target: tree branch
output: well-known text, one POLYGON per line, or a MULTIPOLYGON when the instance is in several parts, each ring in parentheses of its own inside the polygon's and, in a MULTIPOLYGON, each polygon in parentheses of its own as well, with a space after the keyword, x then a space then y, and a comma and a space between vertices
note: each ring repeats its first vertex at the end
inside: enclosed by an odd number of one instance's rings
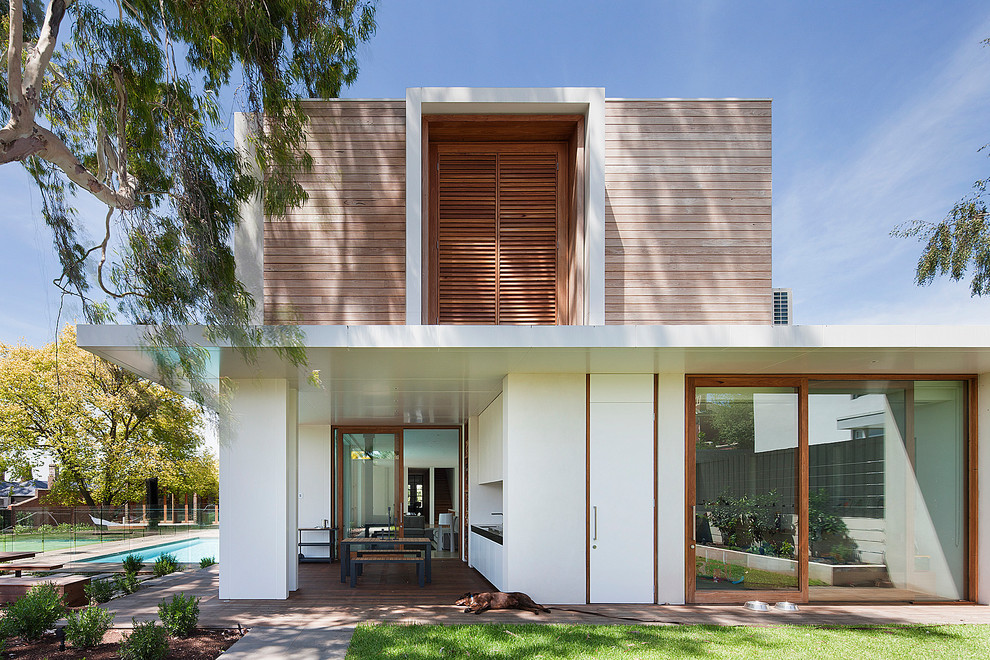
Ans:
POLYGON ((117 93, 117 127, 118 193, 130 199, 134 199, 133 186, 127 172, 126 112, 127 102, 126 90, 124 84, 121 66, 113 65, 112 71, 117 93))
MULTIPOLYGON (((61 169, 71 181, 85 189, 102 202, 108 206, 123 210, 130 210, 134 208, 135 202, 131 189, 114 191, 111 187, 102 182, 86 168, 59 138, 50 131, 41 127, 35 127, 32 137, 43 140, 44 148, 36 152, 41 156, 61 169)), ((5 154, 0 152, 0 165, 13 159, 5 159, 5 154)))
POLYGON ((73 4, 74 0, 51 0, 41 29, 36 47, 29 57, 25 67, 26 80, 24 87, 24 93, 27 100, 36 108, 40 94, 44 74, 57 44, 58 34, 62 20, 68 7, 73 4))
POLYGON ((23 38, 23 11, 22 0, 9 0, 9 35, 7 51, 7 71, 8 77, 7 82, 9 103, 11 107, 11 116, 6 126, 16 126, 19 122, 20 109, 24 100, 23 96, 21 62, 21 57, 23 38))

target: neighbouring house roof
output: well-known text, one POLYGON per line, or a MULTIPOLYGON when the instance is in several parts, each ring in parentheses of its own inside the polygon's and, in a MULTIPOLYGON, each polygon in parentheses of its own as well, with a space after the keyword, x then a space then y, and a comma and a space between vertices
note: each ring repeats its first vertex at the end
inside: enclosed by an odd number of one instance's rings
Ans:
POLYGON ((22 482, 4 481, 0 481, 0 496, 6 497, 11 495, 11 488, 13 488, 13 497, 35 497, 37 489, 47 489, 48 485, 46 481, 36 480, 27 480, 22 482))

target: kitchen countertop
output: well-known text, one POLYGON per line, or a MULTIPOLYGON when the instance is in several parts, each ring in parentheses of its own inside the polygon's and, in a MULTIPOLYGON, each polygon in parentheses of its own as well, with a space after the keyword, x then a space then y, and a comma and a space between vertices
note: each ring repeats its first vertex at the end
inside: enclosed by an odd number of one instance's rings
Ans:
POLYGON ((501 545, 503 542, 502 529, 502 525, 470 525, 470 531, 482 537, 495 542, 501 545))

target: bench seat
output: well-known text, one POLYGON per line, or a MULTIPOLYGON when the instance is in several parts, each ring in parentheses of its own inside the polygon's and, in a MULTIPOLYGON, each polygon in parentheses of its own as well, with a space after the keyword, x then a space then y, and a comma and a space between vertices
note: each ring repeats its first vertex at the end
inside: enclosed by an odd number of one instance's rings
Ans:
POLYGON ((84 590, 86 585, 90 584, 92 578, 82 575, 55 575, 43 577, 18 577, 0 576, 0 603, 11 603, 26 594, 29 589, 37 585, 47 583, 54 583, 67 606, 85 605, 88 601, 84 590))
POLYGON ((364 564, 389 563, 415 563, 416 565, 418 582, 420 587, 425 587, 425 568, 426 560, 420 553, 415 552, 416 556, 412 556, 408 553, 404 552, 391 552, 387 554, 376 554, 364 556, 357 556, 351 559, 352 568, 350 576, 350 584, 351 588, 355 588, 358 575, 362 570, 364 564))

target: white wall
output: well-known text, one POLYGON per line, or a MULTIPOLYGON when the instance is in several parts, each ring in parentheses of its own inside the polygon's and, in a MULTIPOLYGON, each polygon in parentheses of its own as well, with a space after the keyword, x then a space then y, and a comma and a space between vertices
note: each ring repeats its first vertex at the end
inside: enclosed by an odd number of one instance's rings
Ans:
POLYGON ((289 530, 289 508, 286 495, 289 484, 289 463, 287 435, 290 395, 285 379, 236 380, 229 419, 222 419, 220 432, 220 499, 223 508, 220 529, 220 562, 222 567, 219 595, 220 599, 286 599, 290 588, 287 556, 288 538, 295 535, 295 529, 289 530))
MULTIPOLYGON (((321 527, 324 520, 331 519, 330 499, 331 465, 331 440, 330 427, 325 425, 299 426, 298 439, 298 527, 321 527)), ((310 557, 327 557, 329 552, 327 548, 312 547, 305 549, 305 554, 310 557)), ((325 533, 310 534, 309 541, 322 541, 326 539, 325 533)))
POLYGON ((503 381, 503 421, 505 458, 504 501, 504 562, 505 590, 524 590, 539 603, 585 603, 586 596, 586 387, 584 374, 509 374, 503 381))
POLYGON ((685 599, 685 470, 685 380, 683 374, 663 374, 659 374, 657 419, 658 429, 658 498, 657 507, 658 525, 658 582, 657 603, 683 604, 685 599))

